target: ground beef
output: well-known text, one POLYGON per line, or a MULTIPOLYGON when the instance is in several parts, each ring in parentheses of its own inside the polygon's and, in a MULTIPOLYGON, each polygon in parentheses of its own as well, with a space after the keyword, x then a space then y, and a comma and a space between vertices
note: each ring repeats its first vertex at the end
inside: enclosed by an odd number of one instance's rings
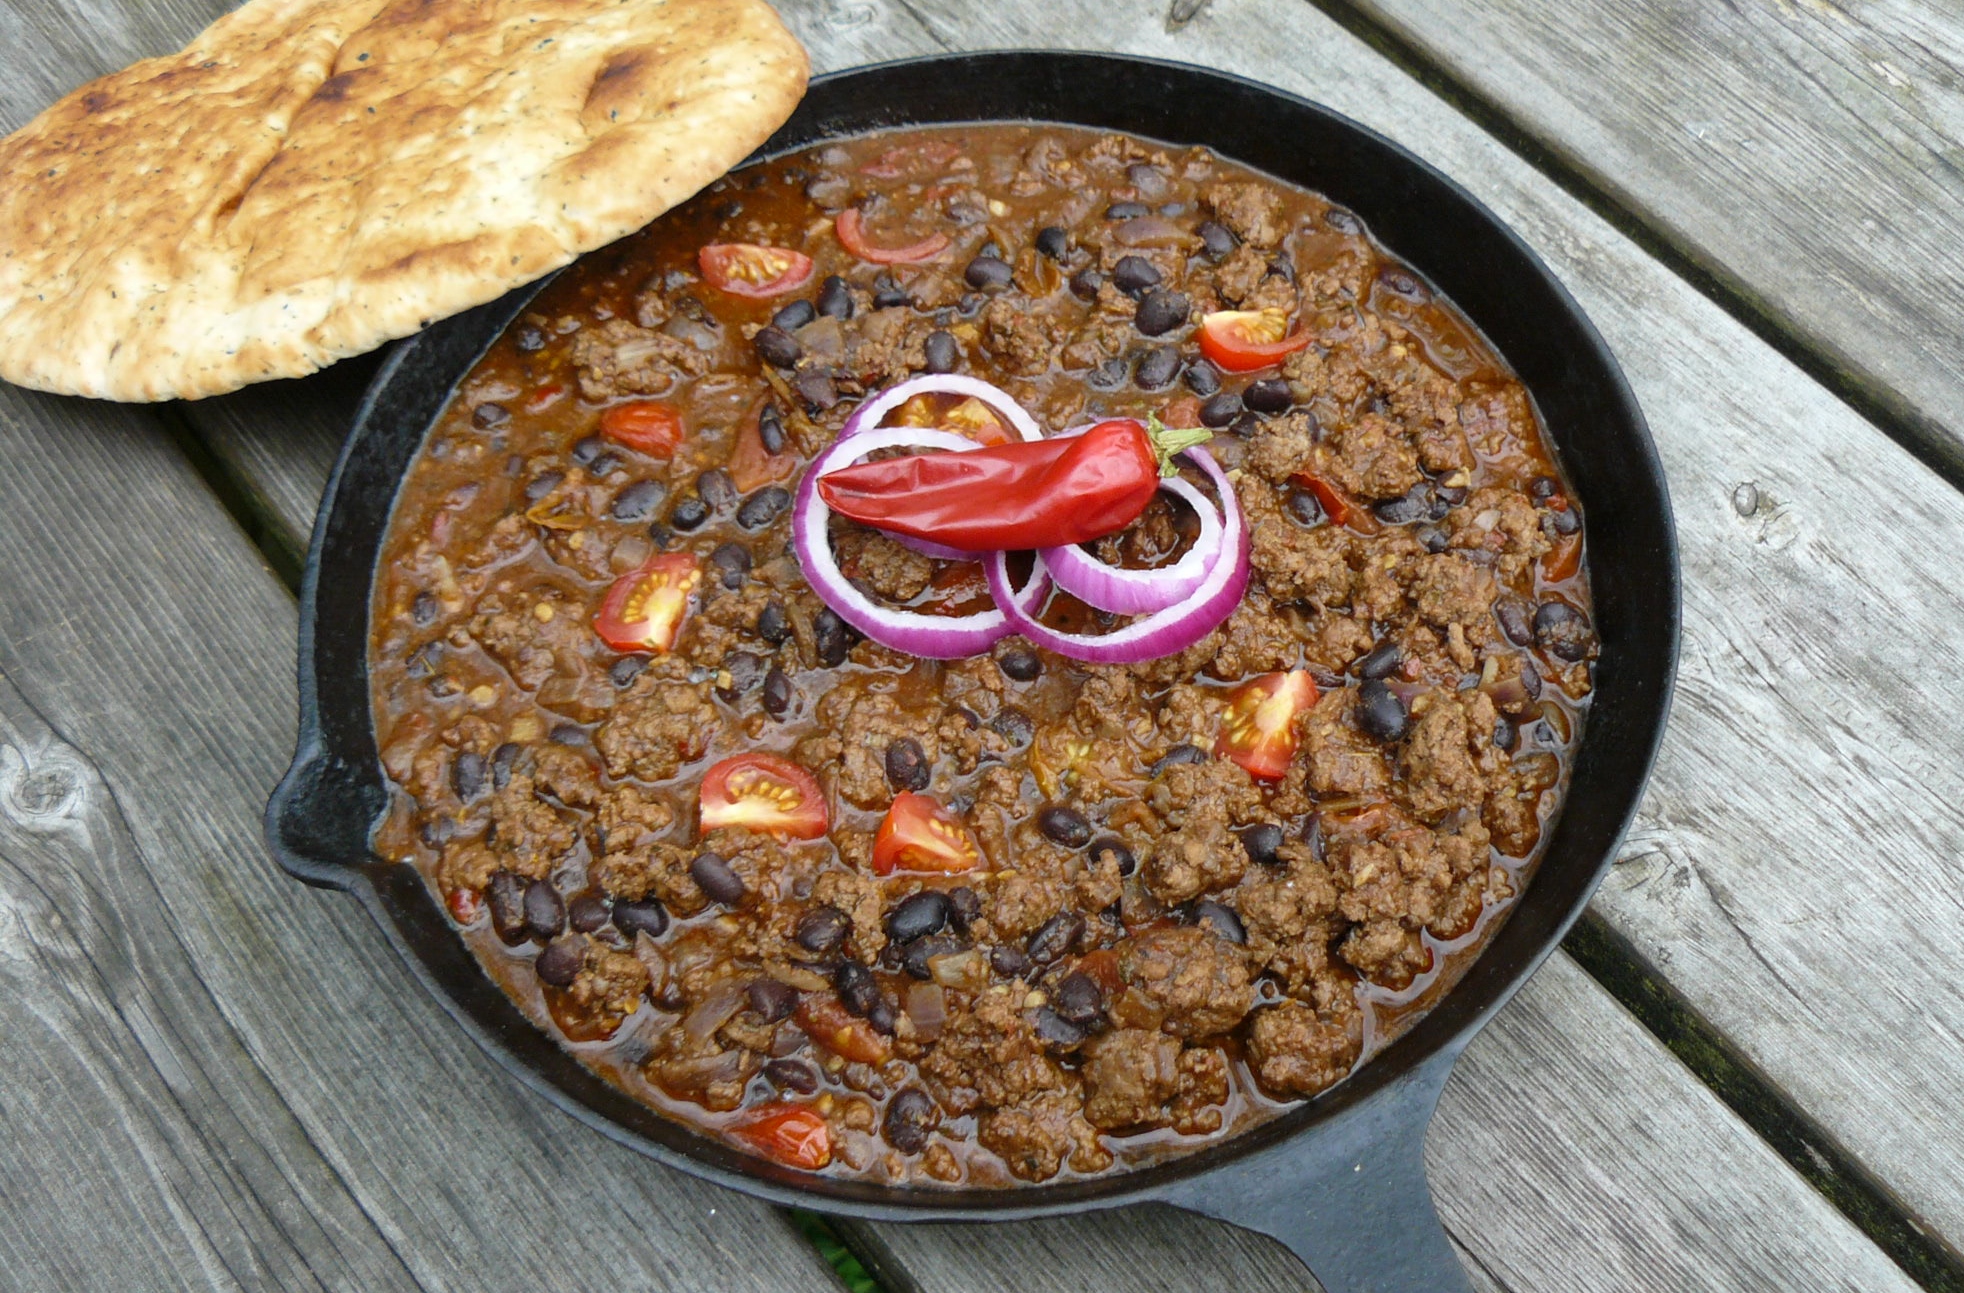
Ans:
POLYGON ((834 550, 842 572, 854 582, 862 584, 878 597, 890 602, 906 603, 927 589, 935 573, 935 564, 917 552, 873 530, 854 526, 834 538, 834 550))
POLYGON ((1406 433, 1389 419, 1374 413, 1366 413, 1351 422, 1327 427, 1325 440, 1317 446, 1315 457, 1317 473, 1351 495, 1366 499, 1386 499, 1404 494, 1422 479, 1417 456, 1406 433))
POLYGON ((993 357, 1011 373, 1032 374, 1044 372, 1051 364, 1055 341, 1042 318, 1020 308, 1014 301, 999 297, 984 308, 981 317, 983 342, 993 357))
POLYGON ((1208 187, 1200 194, 1203 207, 1243 242, 1265 250, 1277 246, 1287 231, 1280 198, 1271 188, 1252 182, 1221 182, 1208 187))
POLYGON ((686 341, 624 319, 615 319, 582 329, 573 339, 571 353, 583 398, 597 403, 630 395, 658 395, 668 392, 682 376, 699 376, 715 365, 716 355, 686 341))
POLYGON ((556 1018, 567 1031, 585 1041, 611 1037, 625 1018, 635 1010, 649 985, 649 972, 634 955, 619 951, 592 937, 580 936, 584 945, 584 962, 571 985, 548 994, 556 1018))
POLYGON ((1099 1172, 1110 1165, 1113 1155, 1099 1143, 1097 1132, 1079 1113, 1080 1103, 1075 1093, 1048 1093, 1014 1107, 989 1109, 977 1119, 977 1138, 981 1145, 1001 1157, 1014 1175, 1026 1181, 1039 1182, 1056 1175, 1066 1161, 1078 1172, 1099 1172))
POLYGON ((1136 1015, 1157 1019, 1161 1028, 1178 1037, 1198 1038, 1225 1033, 1237 1024, 1253 1004, 1254 992, 1246 961, 1240 949, 1220 938, 1206 926, 1159 928, 1136 936, 1119 950, 1119 971, 1129 994, 1136 998, 1136 1015))
POLYGON ((921 1061, 920 1069, 941 1107, 957 1115, 971 1112, 979 1107, 1018 1104, 1037 1094, 1066 1088, 1071 1077, 1046 1053, 1015 991, 1007 988, 976 995, 971 1010, 955 1015, 933 1051, 921 1061))
POLYGON ((1256 1013, 1247 1032, 1247 1054, 1251 1066, 1264 1086, 1277 1094, 1306 1097, 1317 1093, 1345 1077, 1357 1059, 1362 1037, 1344 1024, 1324 1021, 1313 1008, 1299 1001, 1286 1000, 1256 1013))
POLYGON ((1228 1092, 1226 1058, 1217 1048, 1184 1047, 1180 1041, 1161 1032, 1142 1029, 1120 1029, 1104 1034, 1088 1048, 1082 1074, 1085 1090, 1084 1116, 1093 1126, 1108 1130, 1170 1126, 1184 1134, 1202 1133, 1220 1125, 1219 1105, 1228 1092))
POLYGON ((1411 593, 1417 613, 1433 623, 1442 626, 1457 624, 1464 626, 1488 623, 1497 590, 1492 571, 1451 552, 1418 558, 1416 576, 1411 583, 1411 593))
POLYGON ((610 719, 599 727, 594 739, 610 777, 634 777, 648 783, 672 778, 682 766, 703 756, 716 725, 709 684, 652 680, 646 674, 637 682, 631 700, 620 705, 610 719))
POLYGON ((1318 795, 1379 795, 1390 786, 1391 772, 1381 743, 1355 726, 1352 716, 1356 700, 1355 690, 1342 688, 1325 692, 1314 706, 1298 720, 1301 736, 1296 767, 1302 768, 1309 788, 1318 795))
MULTIPOLYGON (((1312 468, 1312 452, 1318 438, 1318 426, 1313 415, 1302 409, 1283 416, 1263 419, 1248 441, 1247 465, 1274 484, 1286 486, 1297 473, 1312 468)), ((1242 493, 1248 492, 1249 482, 1242 485, 1242 493)))
POLYGON ((1506 756, 1492 743, 1496 715, 1491 700, 1478 690, 1461 694, 1433 692, 1413 701, 1413 726, 1400 754, 1401 796, 1421 820, 1436 820, 1455 809, 1482 805, 1493 790, 1511 784, 1511 768, 1506 756))

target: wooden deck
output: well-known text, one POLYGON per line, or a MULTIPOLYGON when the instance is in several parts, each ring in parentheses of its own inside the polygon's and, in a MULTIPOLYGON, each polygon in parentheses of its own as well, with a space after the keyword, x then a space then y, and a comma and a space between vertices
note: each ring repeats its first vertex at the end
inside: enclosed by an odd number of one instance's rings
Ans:
MULTIPOLYGON (((1441 166, 1513 224, 1569 284, 1627 368, 1669 471, 1685 562, 1685 652, 1674 722, 1638 826, 1582 930, 1476 1042, 1455 1072, 1428 1143, 1428 1171, 1449 1229, 1483 1290, 1964 1290, 1964 987, 1964 732, 1959 727, 1964 450, 1958 386, 1959 17, 1918 1, 1697 5, 1691 0, 1328 0, 996 0, 778 0, 822 70, 942 49, 1087 46, 1180 59, 1253 76, 1349 112, 1441 166)), ((292 747, 293 568, 369 360, 317 376, 192 405, 126 409, 0 387, 0 1112, 0 1285, 25 1288, 780 1289, 835 1287, 838 1276, 787 1214, 645 1162, 530 1096, 483 1058, 409 978, 354 903, 294 886, 265 859, 258 814, 292 747)), ((990 1228, 835 1225, 887 1290, 1300 1289, 1309 1278, 1279 1246, 1173 1211, 1144 1209, 990 1228)), ((0 125, 10 128, 86 77, 178 45, 225 6, 222 0, 0 0, 0 125)))

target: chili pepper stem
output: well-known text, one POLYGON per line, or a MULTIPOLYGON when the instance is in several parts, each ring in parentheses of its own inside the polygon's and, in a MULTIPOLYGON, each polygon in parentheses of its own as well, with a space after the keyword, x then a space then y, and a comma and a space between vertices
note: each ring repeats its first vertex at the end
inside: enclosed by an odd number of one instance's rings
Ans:
POLYGON ((1174 460, 1180 453, 1211 441, 1215 433, 1208 428, 1168 428, 1154 415, 1147 415, 1147 435, 1157 460, 1160 476, 1170 478, 1178 475, 1179 469, 1174 460))

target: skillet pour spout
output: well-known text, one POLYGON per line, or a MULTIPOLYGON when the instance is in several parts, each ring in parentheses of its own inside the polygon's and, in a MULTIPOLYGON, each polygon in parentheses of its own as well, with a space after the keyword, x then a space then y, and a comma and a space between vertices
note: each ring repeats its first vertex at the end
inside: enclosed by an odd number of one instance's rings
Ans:
POLYGON ((443 322, 396 348, 373 381, 328 487, 306 567, 301 601, 300 736, 295 762, 267 808, 267 839, 275 859, 299 880, 348 890, 364 904, 410 969, 468 1033, 519 1080, 595 1130, 676 1168, 774 1202, 882 1221, 1010 1221, 1150 1201, 1172 1204, 1280 1238, 1336 1293, 1456 1293, 1469 1287, 1431 1204, 1421 1163, 1425 1129, 1456 1055, 1557 945, 1598 885, 1634 812, 1665 724, 1674 676, 1679 614, 1677 559, 1664 477, 1635 400, 1603 341, 1556 278, 1514 233, 1452 181, 1388 140, 1320 106, 1252 82, 1187 66, 1084 53, 1007 52, 942 56, 847 71, 816 80, 802 106, 763 150, 770 157, 837 136, 902 125, 1029 119, 1119 130, 1212 150, 1318 192, 1358 213, 1389 251, 1426 275, 1480 327, 1534 396, 1589 524, 1589 562, 1601 650, 1589 722, 1575 757, 1567 798, 1531 883, 1465 976, 1407 1032, 1338 1086, 1252 1130, 1189 1154, 1111 1176, 1011 1189, 902 1188, 792 1171, 703 1137, 609 1085, 533 1025, 481 969, 414 868, 377 857, 369 843, 389 800, 370 712, 367 653, 377 563, 401 480, 456 385, 541 286, 443 322))

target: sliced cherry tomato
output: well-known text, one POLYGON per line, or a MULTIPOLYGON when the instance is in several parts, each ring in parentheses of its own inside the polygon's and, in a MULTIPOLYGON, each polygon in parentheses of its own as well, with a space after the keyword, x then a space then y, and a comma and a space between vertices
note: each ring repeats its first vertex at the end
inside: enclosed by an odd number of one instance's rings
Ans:
POLYGON ((822 994, 807 994, 796 1008, 796 1021, 814 1043, 849 1061, 876 1065, 883 1064, 890 1056, 890 1042, 866 1021, 850 1014, 835 996, 822 994))
POLYGON ((1369 508, 1351 497, 1334 484, 1308 472, 1299 472, 1292 477, 1295 483, 1313 493, 1333 524, 1348 527, 1366 535, 1376 534, 1382 529, 1381 524, 1369 508))
POLYGON ((1260 780, 1278 780, 1285 774, 1296 751, 1299 738, 1295 720, 1297 715, 1316 703, 1318 690, 1308 671, 1294 670, 1261 676, 1238 688, 1231 696, 1214 749, 1216 756, 1229 758, 1260 780))
POLYGON ((447 904, 450 914, 459 925, 468 926, 474 923, 482 912, 483 902, 478 891, 466 888, 452 890, 448 897, 447 904))
POLYGON ((892 179, 908 176, 918 178, 920 174, 943 170, 961 154, 960 146, 946 140, 929 140, 921 143, 895 146, 886 150, 876 159, 860 168, 860 173, 877 178, 892 179))
POLYGON ((727 826, 739 826, 784 838, 815 839, 825 834, 829 820, 823 794, 815 778, 802 766, 769 754, 748 754, 725 759, 708 768, 700 792, 700 823, 704 833, 727 826))
POLYGON ((632 450, 658 458, 670 458, 683 443, 685 436, 682 414, 672 404, 644 399, 609 407, 601 416, 600 427, 602 434, 632 450))
POLYGON ((809 281, 813 274, 813 262, 809 256, 791 249, 753 244, 708 244, 699 250, 698 261, 702 273, 712 286, 729 293, 752 298, 766 298, 794 291, 809 281))
POLYGON ((1549 582, 1558 582, 1571 578, 1579 571, 1582 551, 1582 536, 1577 533, 1559 537, 1552 548, 1540 558, 1540 572, 1543 579, 1549 582))
POLYGON ((985 402, 973 397, 955 397, 929 392, 911 397, 883 421, 881 425, 933 428, 951 431, 986 447, 1007 444, 1019 439, 1003 417, 985 402))
POLYGON ((739 491, 746 495, 767 484, 788 479, 796 469, 796 457, 788 453, 771 454, 764 446, 761 431, 760 418, 769 401, 758 401, 738 428, 727 470, 739 491))
POLYGON ((858 208, 849 207, 839 213, 834 222, 839 241, 846 251, 861 260, 877 264, 913 263, 928 260, 944 251, 951 242, 947 234, 937 233, 916 243, 898 247, 880 247, 868 242, 864 228, 862 214, 858 208))
POLYGON ((1202 318, 1199 331, 1201 351, 1208 360, 1221 370, 1238 373, 1254 371, 1278 363, 1289 355, 1307 346, 1310 338, 1307 331, 1287 335, 1287 316, 1283 310, 1270 308, 1258 311, 1220 311, 1207 314, 1202 318))
POLYGON ((672 648, 688 609, 688 597, 703 582, 699 562, 691 553, 659 554, 638 569, 618 578, 608 591, 594 619, 594 628, 607 645, 621 653, 659 654, 672 648))
POLYGON ((971 870, 980 864, 980 852, 965 823, 930 796, 905 791, 896 798, 876 834, 872 863, 875 874, 886 875, 898 870, 952 873, 971 870))
POLYGON ((786 1103, 761 1106, 752 1116, 731 1127, 732 1134, 768 1159, 802 1170, 815 1171, 823 1168, 831 1161, 832 1151, 829 1128, 823 1117, 808 1107, 786 1103))

